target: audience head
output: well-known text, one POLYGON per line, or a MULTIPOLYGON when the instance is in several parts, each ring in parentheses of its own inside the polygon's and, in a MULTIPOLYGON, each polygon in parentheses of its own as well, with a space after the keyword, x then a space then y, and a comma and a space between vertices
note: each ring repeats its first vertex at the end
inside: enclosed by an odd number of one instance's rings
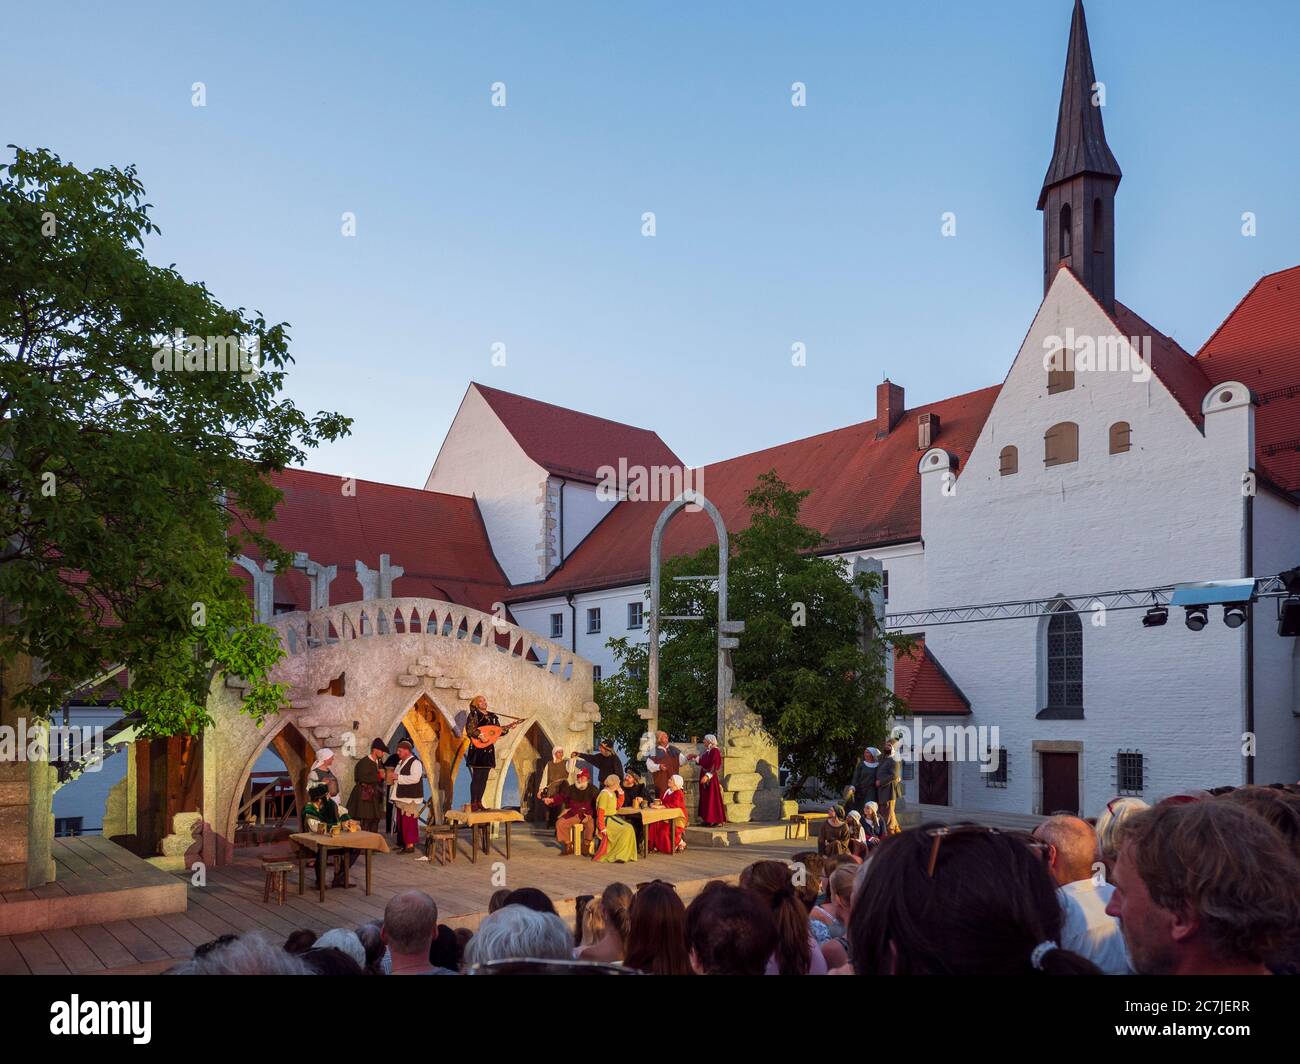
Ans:
POLYGON ((1131 797, 1117 797, 1109 802, 1098 818, 1094 830, 1097 840, 1098 859, 1106 866, 1108 878, 1118 855, 1126 824, 1134 815, 1150 808, 1148 804, 1139 798, 1131 797))
POLYGON ((262 934, 251 932, 238 936, 227 935, 197 948, 192 958, 172 969, 170 974, 185 975, 313 975, 313 969, 305 963, 301 957, 288 953, 262 934))
POLYGON ((805 975, 809 971, 812 959, 808 911, 800 899, 793 883, 794 873, 790 866, 780 861, 766 860, 753 863, 743 870, 740 877, 740 886, 755 893, 769 908, 778 931, 778 943, 775 951, 778 969, 781 974, 805 975))
POLYGON ((1115 888, 1106 912, 1119 918, 1133 966, 1140 974, 1203 974, 1262 971, 1265 959, 1293 946, 1300 923, 1300 869, 1281 832, 1237 800, 1211 799, 1160 806, 1136 816, 1126 829, 1113 881, 1115 888))
POLYGON ((598 899, 587 896, 585 905, 581 908, 581 914, 579 919, 578 938, 577 945, 582 946, 594 945, 603 938, 606 928, 604 910, 598 899))
POLYGON ((794 854, 793 860, 796 866, 803 866, 803 875, 792 879, 793 884, 806 909, 810 912, 816 905, 822 889, 822 881, 826 876, 824 856, 812 850, 794 854))
POLYGON ((1097 857, 1097 838, 1093 828, 1080 818, 1070 815, 1055 815, 1040 823, 1033 831, 1033 837, 1048 845, 1047 862, 1049 871, 1058 885, 1062 886, 1092 878, 1097 857))
POLYGON ((611 883, 602 891, 600 905, 606 927, 606 933, 615 933, 620 941, 625 942, 629 931, 629 914, 633 896, 631 888, 622 883, 611 883))
POLYGON ((359 968, 364 968, 366 963, 366 951, 357 933, 350 929, 336 928, 327 931, 316 941, 313 948, 320 950, 327 949, 336 950, 344 954, 356 963, 359 968))
POLYGON ((365 960, 363 966, 367 974, 374 975, 388 974, 388 961, 387 948, 383 940, 380 922, 367 922, 355 931, 365 951, 365 960))
POLYGON ((489 914, 496 911, 508 903, 511 892, 508 888, 499 888, 491 895, 488 905, 488 910, 489 914))
POLYGON ((503 900, 502 907, 509 905, 519 905, 537 912, 555 914, 556 910, 553 902, 546 893, 536 888, 525 887, 509 891, 503 900))
POLYGON ((317 946, 305 952, 300 958, 316 975, 365 975, 363 967, 351 956, 340 949, 331 947, 324 948, 317 946))
POLYGON ((1300 796, 1281 788, 1258 786, 1243 786, 1224 794, 1222 800, 1239 804, 1265 819, 1282 834, 1293 854, 1300 859, 1300 796))
POLYGON ((625 939, 624 964, 632 969, 658 975, 692 975, 686 936, 686 909, 676 890, 669 883, 653 882, 641 888, 632 899, 629 914, 629 929, 625 939))
POLYGON ((465 967, 512 959, 567 960, 572 958, 570 936, 562 920, 554 912, 539 912, 517 904, 510 904, 484 918, 477 933, 471 938, 464 951, 465 967))
POLYGON ((832 873, 829 879, 829 889, 831 902, 840 906, 846 915, 850 910, 858 874, 857 866, 841 866, 832 873))
POLYGON ((299 955, 305 952, 315 944, 318 937, 316 932, 308 929, 300 929, 293 932, 289 935, 284 944, 283 949, 290 954, 299 955))
POLYGON ((393 954, 423 958, 427 957, 437 923, 437 906, 428 894, 415 888, 395 894, 386 905, 382 933, 383 938, 393 954))
POLYGON ((429 963, 435 967, 458 972, 461 962, 462 948, 454 930, 447 925, 439 924, 429 950, 429 963))
POLYGON ((1099 970, 1086 959, 1057 947, 1064 918, 1054 882, 1042 858, 1045 847, 1024 835, 989 830, 973 825, 929 825, 889 837, 876 849, 858 887, 849 922, 850 952, 858 974, 955 974, 959 975, 1064 974, 1097 974, 1099 970))
POLYGON ((777 927, 769 906, 752 891, 714 881, 707 885, 686 910, 687 938, 692 966, 697 974, 724 975, 762 975, 777 944, 777 927))

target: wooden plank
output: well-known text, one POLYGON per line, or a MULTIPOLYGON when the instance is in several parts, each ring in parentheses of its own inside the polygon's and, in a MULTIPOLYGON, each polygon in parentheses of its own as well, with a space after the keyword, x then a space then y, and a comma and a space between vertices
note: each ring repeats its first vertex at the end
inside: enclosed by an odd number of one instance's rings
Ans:
POLYGON ((125 872, 133 873, 143 867, 164 875, 169 874, 115 843, 100 836, 82 836, 83 844, 125 872))
POLYGON ((124 947, 130 955, 132 963, 159 960, 172 955, 128 920, 121 920, 100 926, 124 947))
POLYGON ((200 907, 191 905, 187 907, 186 917, 202 928, 213 938, 228 934, 239 935, 243 929, 222 917, 200 907))
POLYGON ((193 954, 195 946, 156 917, 142 917, 128 922, 153 942, 170 957, 181 959, 189 959, 193 954))
POLYGON ((161 915, 157 918, 189 942, 193 948, 207 943, 218 937, 209 933, 201 926, 184 914, 171 913, 161 915))
POLYGON ((126 967, 137 963, 133 954, 105 929, 104 925, 88 925, 72 929, 74 934, 85 943, 108 969, 126 967))
MULTIPOLYGON (((56 855, 56 876, 66 869, 73 878, 88 876, 93 877, 99 875, 98 870, 81 855, 64 845, 56 855)), ((66 840, 55 840, 56 844, 66 840)))
POLYGON ((69 975, 69 969, 59 957, 56 951, 40 932, 12 936, 12 943, 22 955, 33 975, 69 975))
POLYGON ((275 938, 284 938, 298 926, 279 916, 267 907, 258 906, 241 909, 208 892, 192 891, 189 898, 190 908, 186 911, 193 916, 196 908, 203 909, 223 918, 244 932, 260 931, 275 938))
POLYGON ((42 933, 69 971, 75 974, 103 971, 105 967, 93 951, 70 929, 52 929, 42 933))
POLYGON ((0 937, 0 975, 31 975, 31 970, 10 937, 0 937))

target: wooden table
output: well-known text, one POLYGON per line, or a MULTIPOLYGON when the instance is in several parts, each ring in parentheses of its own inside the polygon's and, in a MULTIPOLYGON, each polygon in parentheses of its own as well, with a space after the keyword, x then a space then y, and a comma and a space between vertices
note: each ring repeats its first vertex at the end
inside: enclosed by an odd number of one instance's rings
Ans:
POLYGON ((639 808, 618 808, 613 815, 625 817, 639 817, 643 827, 638 850, 640 858, 648 858, 648 829, 650 824, 681 819, 685 828, 687 818, 684 810, 673 807, 660 807, 647 806, 639 808))
MULTIPOLYGON (((383 835, 373 832, 357 831, 330 835, 306 832, 292 834, 289 839, 296 844, 295 854, 298 864, 298 895, 304 894, 305 866, 311 852, 315 854, 319 884, 319 899, 323 904, 327 887, 328 858, 330 851, 355 849, 365 851, 365 894, 370 895, 372 891, 372 853, 377 852, 389 853, 389 847, 383 835)), ((344 887, 348 885, 350 861, 343 861, 343 877, 344 887)))
POLYGON ((505 857, 509 860, 511 851, 510 836, 510 825, 515 822, 524 822, 524 817, 518 809, 507 810, 486 810, 475 812, 464 810, 449 810, 445 816, 445 820, 453 829, 453 849, 458 845, 458 831, 460 826, 467 826, 470 831, 470 845, 471 863, 476 862, 479 840, 484 854, 490 853, 490 837, 493 824, 504 824, 505 848, 505 857))

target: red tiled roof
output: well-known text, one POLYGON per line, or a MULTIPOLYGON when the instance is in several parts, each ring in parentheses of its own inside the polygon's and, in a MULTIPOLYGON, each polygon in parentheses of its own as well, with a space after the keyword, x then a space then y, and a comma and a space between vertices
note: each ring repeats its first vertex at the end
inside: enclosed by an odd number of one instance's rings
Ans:
POLYGON ((1256 413, 1256 464, 1280 487, 1289 492, 1300 491, 1300 265, 1262 277, 1243 298, 1197 353, 1196 361, 1212 385, 1236 379, 1250 388, 1259 404, 1256 413))
POLYGON ((470 386, 477 389, 527 455, 551 474, 594 483, 598 480, 597 470, 604 465, 617 466, 620 458, 625 458, 629 466, 683 466, 682 462, 656 433, 496 389, 475 382, 470 386))
POLYGON ((1117 302, 1113 320, 1122 335, 1126 337, 1150 338, 1150 362, 1153 373, 1167 388, 1194 424, 1202 426, 1201 404, 1212 384, 1194 358, 1189 354, 1172 338, 1163 334, 1130 308, 1117 302))
MULTIPOLYGON (((305 551, 312 561, 339 567, 330 589, 331 603, 359 601, 363 595, 354 568, 357 559, 376 570, 380 554, 389 553, 391 565, 404 567, 406 573, 394 581, 393 594, 399 597, 434 597, 491 612, 493 602, 501 601, 507 581, 493 554, 476 502, 471 498, 362 480, 355 481, 355 495, 344 494, 345 477, 293 469, 271 475, 272 482, 284 493, 275 520, 267 525, 267 535, 291 552, 305 551)), ((299 570, 276 575, 276 602, 291 602, 299 609, 310 608, 309 579, 299 570)))
MULTIPOLYGON (((935 442, 964 461, 969 455, 1000 388, 995 386, 906 411, 891 433, 877 441, 875 419, 703 467, 702 491, 721 511, 730 531, 737 531, 747 523, 746 494, 754 487, 759 475, 773 469, 793 488, 811 490, 803 505, 801 521, 823 532, 825 552, 915 540, 920 537, 920 506, 916 420, 921 412, 939 414, 941 431, 935 442)), ((515 587, 512 601, 561 593, 644 582, 648 577, 650 535, 665 502, 619 502, 546 582, 515 587)), ((664 536, 663 557, 691 553, 716 540, 712 524, 706 514, 683 512, 674 517, 664 536)))
POLYGON ((894 677, 894 694, 906 703, 911 713, 918 716, 935 715, 965 715, 971 713, 970 702, 939 664, 920 637, 910 654, 899 650, 895 652, 894 677))

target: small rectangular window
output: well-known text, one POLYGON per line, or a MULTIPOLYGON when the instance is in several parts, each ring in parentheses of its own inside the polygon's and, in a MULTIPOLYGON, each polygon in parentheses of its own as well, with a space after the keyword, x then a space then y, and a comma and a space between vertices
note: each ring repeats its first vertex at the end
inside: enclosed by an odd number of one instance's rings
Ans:
POLYGON ((889 600, 889 570, 882 570, 882 592, 883 600, 887 603, 889 600))
POLYGON ((599 634, 601 631, 601 609, 598 607, 587 609, 587 634, 599 634))
POLYGON ((1048 372, 1048 394, 1057 394, 1064 391, 1074 389, 1074 352, 1063 347, 1052 355, 1048 372))
POLYGON ((564 616, 562 612, 550 613, 550 638, 555 639, 562 638, 564 634, 564 616))
POLYGON ((1117 790, 1120 795, 1140 795, 1144 789, 1144 756, 1140 751, 1118 751, 1116 765, 1117 779, 1117 790))
POLYGON ((643 626, 643 603, 639 602, 633 602, 627 604, 627 629, 641 629, 643 626))
POLYGON ((601 665, 593 665, 593 682, 601 682, 603 677, 603 671, 601 665))
POLYGON ((990 751, 990 760, 996 767, 984 774, 986 786, 993 788, 1006 788, 1008 780, 1008 754, 1005 747, 999 747, 994 751, 990 751), (996 756, 996 762, 992 758, 996 756))

